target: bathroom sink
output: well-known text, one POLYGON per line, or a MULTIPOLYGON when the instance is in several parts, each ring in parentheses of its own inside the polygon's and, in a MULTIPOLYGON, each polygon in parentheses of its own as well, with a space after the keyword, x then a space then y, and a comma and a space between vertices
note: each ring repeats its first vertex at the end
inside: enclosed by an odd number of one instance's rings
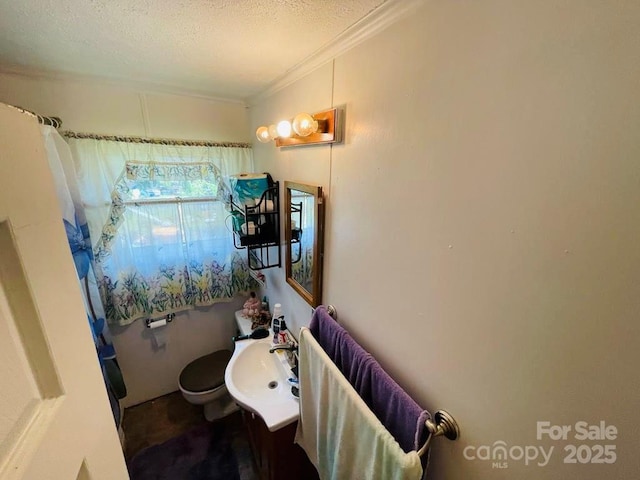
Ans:
POLYGON ((292 375, 287 366, 283 352, 268 353, 271 346, 271 338, 267 338, 258 340, 249 339, 236 342, 233 355, 227 366, 225 373, 225 383, 229 392, 239 405, 261 416, 270 431, 274 431, 297 420, 299 416, 299 402, 291 393, 291 387, 286 380, 292 375))

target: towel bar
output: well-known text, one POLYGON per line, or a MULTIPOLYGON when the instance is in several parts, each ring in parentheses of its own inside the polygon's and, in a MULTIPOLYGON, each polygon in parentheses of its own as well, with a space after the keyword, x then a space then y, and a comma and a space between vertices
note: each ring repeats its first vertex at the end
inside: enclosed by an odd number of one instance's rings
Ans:
MULTIPOLYGON (((433 438, 439 436, 444 436, 451 440, 456 440, 460 435, 460 430, 456 421, 450 413, 445 410, 439 410, 434 413, 433 420, 430 419, 426 420, 425 425, 429 433, 424 445, 417 451, 418 456, 423 456, 428 450, 433 438)), ((337 317, 337 311, 334 305, 326 305, 326 313, 336 322, 329 322, 329 329, 336 333, 336 328, 341 331, 345 331, 343 327, 338 326, 337 317)), ((314 317, 310 328, 313 333, 313 321, 318 321, 321 316, 317 317, 314 308, 314 317)), ((362 349, 352 338, 351 340, 358 349, 362 349)), ((415 404, 417 408, 422 411, 421 415, 426 412, 415 404)), ((349 379, 353 386, 353 380, 349 379)))
POLYGON ((429 435, 424 445, 417 452, 419 456, 422 456, 429 448, 432 438, 443 435, 450 440, 455 440, 459 437, 460 431, 457 423, 451 414, 444 410, 437 410, 434 416, 435 422, 430 419, 425 422, 427 428, 429 432, 429 435))

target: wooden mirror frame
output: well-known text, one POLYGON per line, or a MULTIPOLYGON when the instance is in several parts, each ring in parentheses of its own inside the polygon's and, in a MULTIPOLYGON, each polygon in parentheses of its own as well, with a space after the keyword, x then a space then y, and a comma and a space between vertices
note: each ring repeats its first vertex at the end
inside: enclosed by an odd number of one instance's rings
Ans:
POLYGON ((285 231, 285 260, 286 282, 313 307, 321 305, 322 289, 323 240, 324 236, 324 203, 322 187, 293 182, 285 181, 284 225, 285 231), (291 203, 292 197, 291 190, 304 192, 314 197, 314 227, 313 252, 312 291, 306 289, 292 277, 292 225, 291 221, 292 213, 291 203))

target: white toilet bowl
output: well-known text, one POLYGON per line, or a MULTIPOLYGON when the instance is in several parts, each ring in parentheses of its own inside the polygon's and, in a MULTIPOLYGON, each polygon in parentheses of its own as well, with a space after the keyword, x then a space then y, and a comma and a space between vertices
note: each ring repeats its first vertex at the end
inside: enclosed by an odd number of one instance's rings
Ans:
POLYGON ((209 421, 213 421, 226 416, 238 410, 238 407, 230 396, 224 383, 224 375, 226 366, 232 354, 229 350, 221 350, 199 358, 191 362, 182 370, 179 380, 179 387, 185 399, 190 403, 198 405, 204 405, 204 416, 209 421))

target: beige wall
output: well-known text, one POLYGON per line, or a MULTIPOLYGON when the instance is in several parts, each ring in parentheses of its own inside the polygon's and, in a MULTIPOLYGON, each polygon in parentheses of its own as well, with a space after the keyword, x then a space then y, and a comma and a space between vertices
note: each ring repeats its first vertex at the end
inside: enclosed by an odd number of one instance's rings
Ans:
MULTIPOLYGON (((82 132, 219 141, 247 141, 252 137, 249 131, 247 110, 244 104, 163 93, 148 93, 117 85, 81 80, 36 78, 0 73, 0 102, 21 106, 41 114, 61 117, 64 129, 82 132)), ((233 312, 242 306, 242 298, 228 303, 217 304, 209 309, 200 309, 180 314, 166 328, 167 347, 154 351, 148 330, 141 321, 122 328, 112 327, 113 339, 128 390, 128 396, 122 401, 125 407, 151 399, 178 389, 178 377, 182 368, 194 358, 221 348, 233 348, 230 340, 235 331, 233 312)))
POLYGON ((221 349, 233 350, 232 336, 236 334, 234 312, 242 308, 243 299, 238 298, 230 302, 217 303, 211 307, 188 311, 177 314, 174 320, 165 327, 160 327, 165 331, 160 334, 167 340, 164 348, 154 349, 152 337, 155 331, 148 330, 142 320, 125 327, 112 326, 111 330, 120 365, 127 385, 128 393, 122 405, 129 406, 178 390, 178 380, 181 370, 191 361, 199 357, 221 349))
MULTIPOLYGON (((322 186, 325 194, 330 202, 332 198, 327 194, 329 190, 331 169, 330 150, 325 147, 309 147, 293 149, 276 149, 272 143, 263 144, 256 141, 254 145, 254 158, 256 171, 268 171, 274 179, 280 181, 281 201, 284 201, 284 180, 288 180, 318 185, 322 186)), ((330 63, 319 68, 310 76, 279 92, 258 104, 251 107, 252 128, 254 132, 258 126, 271 123, 281 119, 290 117, 301 111, 315 112, 326 109, 331 105, 332 89, 333 64, 330 63)), ((311 309, 284 280, 284 249, 282 251, 283 268, 264 270, 268 287, 266 291, 271 305, 281 303, 290 328, 295 331, 307 321, 311 314, 311 309)))
MULTIPOLYGON (((449 408, 460 424, 463 436, 455 443, 439 438, 434 444, 429 478, 453 480, 484 479, 568 479, 635 478, 640 468, 638 425, 640 312, 640 214, 639 70, 640 6, 633 2, 516 2, 491 0, 482 2, 429 2, 415 15, 398 23, 313 74, 251 107, 252 128, 304 110, 315 111, 334 105, 346 105, 346 142, 342 145, 279 150, 272 145, 255 145, 256 168, 270 171, 277 180, 295 180, 321 185, 328 191, 324 302, 336 305, 342 323, 420 403, 431 410, 449 408), (555 447, 547 467, 510 460, 506 469, 492 468, 491 461, 465 460, 464 447, 490 445, 500 440, 511 446, 555 447), (567 441, 536 440, 536 421, 570 426, 581 420, 615 425, 619 433, 615 440, 579 441, 570 433, 567 441), (566 444, 616 445, 615 464, 564 464, 566 444)), ((308 323, 311 309, 284 283, 284 269, 268 272, 270 302, 281 301, 295 329, 308 323)))
POLYGON ((55 78, 35 77, 0 72, 0 101, 32 110, 39 114, 60 117, 63 122, 63 130, 106 134, 217 141, 249 141, 251 137, 248 127, 248 118, 246 107, 242 103, 175 94, 142 91, 120 84, 102 82, 70 77, 55 78))

